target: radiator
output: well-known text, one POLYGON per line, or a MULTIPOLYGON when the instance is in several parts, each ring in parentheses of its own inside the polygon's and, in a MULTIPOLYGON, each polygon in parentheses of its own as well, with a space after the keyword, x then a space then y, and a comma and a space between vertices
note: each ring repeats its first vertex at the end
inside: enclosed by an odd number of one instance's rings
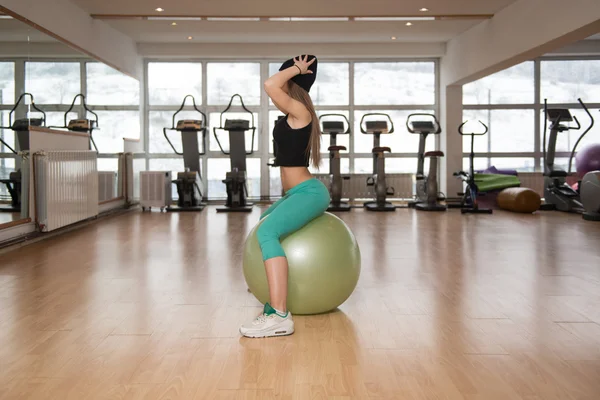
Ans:
POLYGON ((140 204, 143 210, 147 208, 156 207, 162 210, 170 205, 172 201, 172 180, 170 171, 142 171, 140 174, 140 204))
POLYGON ((98 199, 99 203, 107 201, 112 200, 117 197, 117 173, 112 171, 98 171, 98 199))
POLYGON ((121 161, 123 165, 122 174, 122 180, 119 185, 121 191, 120 195, 125 197, 127 203, 133 202, 134 186, 134 180, 133 157, 133 153, 124 153, 121 161))
POLYGON ((521 183, 521 187, 528 188, 533 190, 541 196, 544 197, 544 178, 542 173, 538 172, 519 172, 518 177, 521 183))
MULTIPOLYGON (((370 199, 374 197, 374 186, 367 186, 367 178, 371 177, 371 174, 353 174, 349 180, 344 180, 343 184, 342 197, 351 201, 359 199, 370 199)), ((387 197, 390 199, 411 199, 414 197, 415 183, 415 178, 414 174, 407 174, 386 174, 387 187, 394 187, 394 194, 387 197)), ((330 177, 328 174, 318 174, 314 176, 329 187, 330 177)))
POLYGON ((41 151, 34 154, 35 211, 36 219, 39 229, 43 232, 47 232, 81 221, 94 217, 98 215, 98 188, 97 155, 96 151, 41 151))

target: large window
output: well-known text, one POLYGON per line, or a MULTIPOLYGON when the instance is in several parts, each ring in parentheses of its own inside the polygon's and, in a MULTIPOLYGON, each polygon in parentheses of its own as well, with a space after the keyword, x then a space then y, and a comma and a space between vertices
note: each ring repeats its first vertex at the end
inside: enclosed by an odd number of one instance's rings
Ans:
MULTIPOLYGON (((600 59, 542 59, 534 61, 529 61, 465 85, 463 89, 464 119, 472 120, 472 129, 479 129, 476 121, 481 120, 489 126, 489 134, 475 138, 475 150, 477 154, 476 166, 483 167, 493 166, 502 169, 515 169, 519 171, 541 171, 543 162, 544 134, 544 122, 543 101, 547 98, 549 108, 567 108, 581 123, 583 129, 561 132, 558 136, 556 146, 556 164, 566 168, 569 156, 575 143, 591 122, 576 99, 580 98, 585 101, 595 118, 600 105, 600 59), (534 75, 535 67, 539 67, 539 78, 534 75)), ((580 143, 580 147, 600 141, 600 128, 597 123, 580 143)), ((470 137, 465 137, 463 141, 464 157, 470 150, 470 137)), ((546 146, 549 139, 548 125, 546 131, 546 146)))
POLYGON ((260 63, 208 63, 207 68, 207 93, 208 103, 212 105, 227 105, 233 95, 238 94, 242 96, 245 105, 259 105, 261 93, 260 63))
POLYGON ((583 101, 590 102, 600 102, 600 60, 545 60, 541 62, 541 99, 548 99, 548 103, 563 104, 577 103, 577 98, 582 98, 583 101))
POLYGON ((463 89, 463 104, 468 105, 511 104, 534 104, 534 62, 525 62, 474 82, 465 85, 463 89))
MULTIPOLYGON (((278 117, 284 116, 267 97, 262 88, 263 82, 278 71, 281 61, 235 62, 202 61, 181 63, 152 61, 147 64, 148 90, 148 147, 151 169, 160 168, 176 171, 183 170, 183 159, 173 154, 173 150, 164 137, 163 128, 171 126, 173 113, 177 110, 185 94, 194 94, 198 105, 207 116, 209 126, 207 152, 202 158, 202 175, 207 187, 209 199, 223 199, 226 194, 222 180, 230 169, 229 156, 222 152, 215 137, 214 129, 221 126, 221 114, 234 94, 241 94, 247 108, 253 113, 257 129, 252 154, 247 155, 248 190, 251 197, 281 196, 279 169, 267 165, 273 158, 272 130, 278 117)), ((390 114, 395 125, 395 133, 383 138, 381 144, 393 147, 385 164, 391 173, 416 171, 419 136, 408 133, 405 126, 407 116, 412 112, 422 111, 436 112, 436 61, 346 62, 319 60, 317 80, 311 89, 310 94, 318 115, 337 113, 345 115, 350 121, 351 134, 338 136, 337 144, 345 146, 347 150, 342 152, 341 167, 343 173, 372 171, 372 136, 361 134, 358 122, 366 112, 385 112, 390 114)), ((331 137, 323 135, 321 144, 322 162, 318 170, 311 166, 311 172, 329 173, 328 149, 331 137)), ((235 99, 230 110, 222 119, 249 119, 249 114, 241 108, 239 99, 235 99)), ((225 153, 230 149, 229 133, 218 128, 216 133, 225 153)), ((189 102, 176 119, 199 118, 189 102)), ((180 132, 168 132, 174 146, 181 152, 180 132)), ((427 150, 437 148, 437 137, 428 137, 427 150)), ((246 151, 250 151, 252 138, 248 131, 245 138, 246 151)))
MULTIPOLYGON (((349 106, 349 73, 350 67, 349 63, 318 63, 318 78, 315 82, 310 92, 313 103, 316 107, 321 106, 333 106, 338 105, 349 106)), ((269 76, 277 73, 280 67, 281 63, 271 63, 269 66, 269 76)))
MULTIPOLYGON (((9 110, 14 102, 15 90, 14 63, 10 62, 0 62, 0 126, 8 126, 9 122, 9 110)), ((0 159, 0 179, 6 179, 15 167, 15 160, 11 154, 10 150, 0 143, 0 155, 4 155, 0 159)), ((14 142, 14 133, 8 129, 0 129, 0 138, 13 148, 15 147, 14 142)), ((0 184, 0 202, 10 201, 10 196, 5 184, 0 184)))
POLYGON ((157 63, 148 63, 148 83, 149 105, 180 105, 186 95, 193 95, 198 105, 202 104, 202 63, 157 63))
POLYGON ((382 62, 380 63, 356 63, 354 73, 355 86, 354 95, 354 104, 359 105, 433 105, 435 101, 435 75, 433 62, 382 62))
POLYGON ((117 106, 126 105, 139 107, 139 82, 132 78, 101 63, 86 63, 87 73, 87 101, 88 105, 117 106))
POLYGON ((0 62, 0 105, 7 104, 14 104, 15 88, 14 63, 10 62, 0 62))
POLYGON ((38 105, 47 104, 70 104, 75 96, 81 92, 80 62, 27 62, 25 74, 26 79, 25 88, 27 92, 33 94, 35 100, 38 105))

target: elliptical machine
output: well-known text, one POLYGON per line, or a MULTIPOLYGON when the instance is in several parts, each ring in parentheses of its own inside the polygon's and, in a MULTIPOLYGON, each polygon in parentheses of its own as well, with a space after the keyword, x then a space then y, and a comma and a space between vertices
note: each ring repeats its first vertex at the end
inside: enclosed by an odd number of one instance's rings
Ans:
POLYGON ((169 144, 177 155, 183 156, 184 164, 184 172, 177 172, 177 179, 173 180, 176 185, 178 196, 178 201, 177 206, 170 206, 165 209, 169 212, 186 211, 202 211, 206 204, 202 202, 204 195, 204 189, 200 171, 200 156, 206 154, 207 133, 206 116, 196 105, 195 99, 191 94, 184 97, 181 107, 172 115, 172 124, 171 128, 163 128, 163 134, 169 144), (188 98, 192 98, 193 109, 203 117, 199 120, 179 120, 175 126, 176 115, 182 111, 188 98), (168 130, 180 132, 182 141, 182 152, 177 151, 167 134, 168 130), (198 133, 202 134, 202 145, 200 150, 199 146, 198 133))
POLYGON ((98 120, 98 115, 87 106, 85 94, 77 94, 74 98, 69 108, 64 115, 64 125, 59 127, 55 126, 51 126, 50 128, 66 129, 70 131, 88 133, 90 140, 90 150, 99 151, 93 137, 93 130, 99 129, 98 120), (81 97, 84 111, 93 115, 94 119, 80 119, 68 120, 68 116, 75 106, 76 100, 81 97))
POLYGON ((226 108, 220 115, 220 126, 213 128, 214 136, 222 153, 230 156, 231 171, 226 173, 226 179, 222 181, 226 185, 227 197, 226 203, 224 207, 217 208, 217 212, 251 212, 253 204, 247 201, 248 194, 247 183, 246 156, 254 153, 254 142, 256 129, 254 115, 244 104, 242 96, 238 94, 234 94, 226 108), (223 117, 229 110, 235 97, 239 97, 243 110, 250 114, 251 121, 239 119, 231 120, 227 118, 223 126, 223 117), (222 146, 217 134, 218 129, 228 131, 229 137, 229 149, 227 152, 222 146), (249 152, 245 147, 245 133, 250 130, 252 131, 252 138, 249 152))
POLYGON ((386 212, 395 211, 396 207, 386 200, 387 196, 394 195, 394 187, 387 187, 385 172, 385 152, 391 152, 390 147, 380 147, 380 138, 382 134, 392 134, 394 131, 393 121, 389 115, 384 113, 368 113, 362 116, 360 124, 361 133, 373 135, 373 140, 374 146, 372 150, 373 158, 373 173, 372 177, 367 178, 367 186, 373 186, 375 189, 375 201, 368 202, 364 203, 364 207, 370 211, 377 211, 386 212), (375 116, 384 117, 388 120, 378 120, 364 121, 368 117, 373 117, 375 116))
POLYGON ((418 165, 416 177, 416 200, 408 203, 409 207, 413 207, 418 210, 427 211, 446 211, 447 207, 439 203, 438 166, 438 159, 444 156, 443 151, 433 151, 425 152, 427 136, 431 134, 437 135, 441 133, 442 129, 435 115, 424 113, 413 113, 408 116, 406 124, 408 131, 413 134, 420 134, 419 142, 418 165), (424 164, 425 158, 430 158, 429 172, 427 176, 424 173, 424 164), (429 120, 420 119, 414 120, 415 117, 427 117, 429 120))
POLYGON ((559 133, 582 129, 581 125, 576 117, 571 115, 569 109, 548 109, 546 98, 544 101, 544 124, 543 145, 544 169, 544 203, 541 208, 543 210, 557 210, 565 212, 584 213, 585 209, 581 201, 580 194, 569 186, 566 182, 566 178, 570 175, 573 157, 580 142, 592 128, 594 123, 593 117, 584 103, 579 98, 578 101, 590 118, 591 122, 589 126, 577 140, 570 156, 568 172, 555 165, 556 144, 559 133), (548 120, 550 123, 550 136, 546 147, 546 133, 548 120), (576 126, 568 126, 569 122, 575 122, 576 126))
POLYGON ((319 117, 322 133, 330 136, 329 157, 330 191, 331 202, 327 211, 338 212, 343 212, 350 211, 351 207, 348 203, 342 201, 343 185, 343 180, 349 180, 350 176, 341 174, 340 155, 340 150, 347 150, 345 146, 337 146, 337 135, 344 134, 350 135, 350 123, 344 114, 324 114, 319 117), (323 120, 332 117, 344 118, 342 120, 323 120), (345 120, 347 128, 344 129, 344 120, 345 120))
POLYGON ((469 173, 462 171, 453 174, 461 179, 467 184, 460 205, 462 215, 463 214, 471 213, 472 214, 493 214, 493 209, 479 208, 478 199, 479 191, 475 181, 474 160, 474 140, 475 136, 481 136, 486 135, 489 129, 488 126, 481 121, 479 122, 485 130, 482 132, 477 132, 465 133, 462 128, 469 122, 465 120, 460 126, 458 130, 461 136, 471 136, 471 148, 469 158, 469 173))
MULTIPOLYGON (((24 93, 18 99, 15 105, 9 113, 9 126, 5 127, 0 127, 0 129, 11 129, 15 134, 15 138, 19 146, 20 151, 29 151, 29 130, 30 126, 35 126, 40 127, 45 126, 46 118, 45 112, 36 106, 33 95, 29 93, 24 93), (13 120, 14 113, 21 103, 26 97, 30 98, 32 108, 44 116, 41 118, 26 118, 13 120)), ((11 197, 11 202, 9 206, 4 207, 0 207, 0 212, 21 212, 22 196, 22 173, 19 168, 17 171, 9 173, 9 179, 0 179, 0 183, 5 185, 11 197)), ((17 155, 17 151, 0 138, 0 142, 13 153, 17 155)))

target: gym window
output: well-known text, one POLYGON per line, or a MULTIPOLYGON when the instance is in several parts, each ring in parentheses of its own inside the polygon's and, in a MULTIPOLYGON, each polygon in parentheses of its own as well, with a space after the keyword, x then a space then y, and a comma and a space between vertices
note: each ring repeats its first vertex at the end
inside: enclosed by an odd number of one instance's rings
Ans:
MULTIPOLYGON (((583 130, 565 132, 558 136, 556 151, 556 164, 566 169, 571 151, 576 141, 589 124, 589 118, 576 100, 581 97, 592 113, 600 107, 600 58, 566 58, 550 57, 525 62, 463 86, 464 119, 475 120, 480 119, 489 126, 489 134, 483 137, 475 137, 475 168, 483 169, 492 166, 526 172, 541 171, 543 163, 544 99, 547 99, 549 108, 567 108, 579 119, 583 130)), ((597 123, 581 142, 579 147, 600 141, 600 127, 597 123)), ((463 140, 463 155, 468 165, 469 138, 463 140)))

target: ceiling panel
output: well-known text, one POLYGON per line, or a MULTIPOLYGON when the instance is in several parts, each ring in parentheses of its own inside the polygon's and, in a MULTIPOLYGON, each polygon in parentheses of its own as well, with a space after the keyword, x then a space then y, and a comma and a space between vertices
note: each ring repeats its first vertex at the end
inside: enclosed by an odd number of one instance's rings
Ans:
POLYGON ((163 14, 180 15, 254 16, 324 16, 401 15, 418 13, 420 8, 425 7, 429 8, 431 13, 440 14, 494 14, 516 0, 362 0, 304 0, 300 1, 284 0, 204 0, 200 1, 176 0, 70 0, 91 14, 159 14, 154 10, 159 6, 165 9, 163 14))
POLYGON ((204 21, 177 21, 177 26, 172 26, 170 21, 114 20, 107 22, 116 29, 130 36, 139 43, 165 43, 188 42, 188 37, 192 37, 192 42, 213 43, 361 43, 375 43, 390 42, 393 36, 400 42, 445 42, 476 24, 479 21, 428 21, 416 22, 411 26, 406 26, 406 22, 285 22, 226 22, 204 21))

